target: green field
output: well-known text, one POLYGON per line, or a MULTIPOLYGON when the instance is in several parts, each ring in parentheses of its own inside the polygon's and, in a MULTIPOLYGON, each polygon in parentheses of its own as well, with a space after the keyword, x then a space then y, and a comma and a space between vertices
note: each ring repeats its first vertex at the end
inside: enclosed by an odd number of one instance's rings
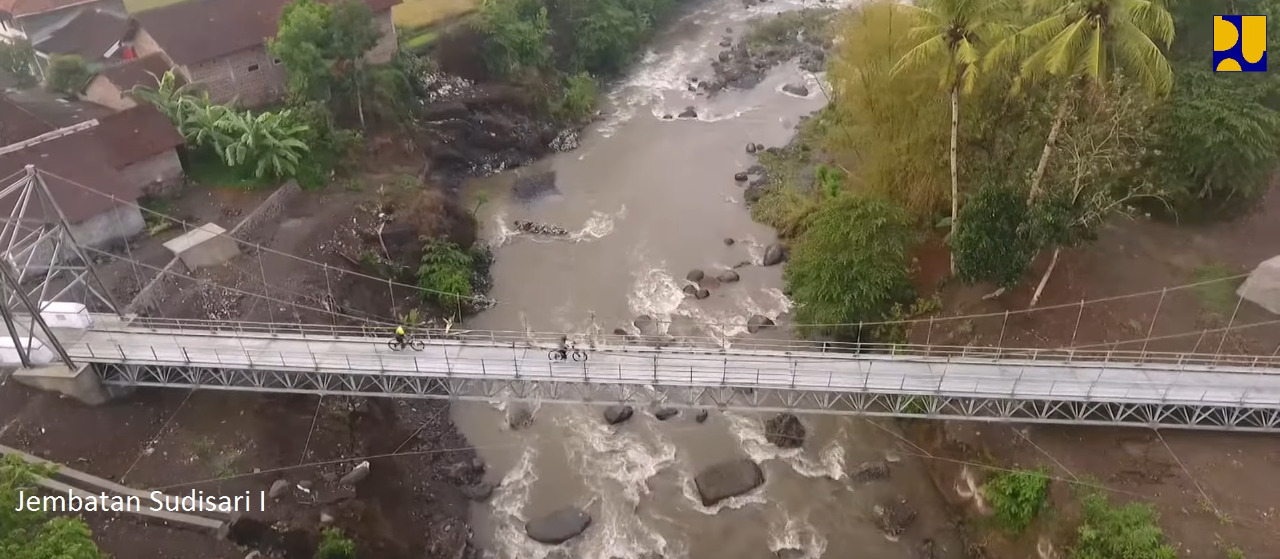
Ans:
MULTIPOLYGON (((479 5, 479 0, 404 0, 403 4, 393 7, 394 24, 400 27, 411 29, 425 27, 474 10, 479 5)), ((166 0, 137 0, 144 2, 166 2, 166 0)))
POLYGON ((125 9, 130 13, 135 13, 172 4, 178 3, 185 0, 124 0, 125 9))

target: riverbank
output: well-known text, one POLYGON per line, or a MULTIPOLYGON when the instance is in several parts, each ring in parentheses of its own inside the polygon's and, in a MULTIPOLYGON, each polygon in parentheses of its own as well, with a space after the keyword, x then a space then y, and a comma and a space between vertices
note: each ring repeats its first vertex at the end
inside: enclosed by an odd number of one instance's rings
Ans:
MULTIPOLYGON (((1135 503, 1154 507, 1161 530, 1180 557, 1263 557, 1276 537, 1274 500, 1277 496, 1264 481, 1280 459, 1267 437, 1216 433, 954 422, 900 421, 909 442, 902 450, 925 461, 931 479, 962 527, 970 552, 989 558, 1062 557, 1077 540, 1082 496, 1098 490, 1116 504, 1135 503), (1043 510, 1036 503, 1030 511, 1035 520, 1027 530, 1010 535, 992 516, 991 500, 982 488, 1004 470, 1034 472, 1042 468, 1052 476, 1043 510)), ((1280 336, 1276 325, 1239 329, 1226 336, 1204 330, 1273 321, 1275 317, 1247 302, 1237 307, 1235 293, 1239 280, 1162 293, 1162 289, 1244 274, 1280 251, 1280 193, 1274 186, 1255 212, 1234 221, 1205 226, 1166 224, 1143 217, 1108 220, 1092 243, 1064 251, 1034 313, 1026 311, 1036 285, 1027 281, 996 298, 986 297, 996 286, 946 282, 948 253, 929 222, 911 253, 912 283, 919 299, 936 297, 938 309, 920 317, 988 315, 982 318, 925 323, 907 334, 914 343, 1045 348, 1082 347, 1214 352, 1271 355, 1280 336), (1147 295, 1082 304, 1137 293, 1147 295)), ((791 144, 761 155, 765 178, 748 186, 754 216, 788 238, 801 234, 823 201, 822 167, 836 165, 819 144, 824 114, 817 113, 803 123, 791 144)), ((1039 279, 1050 262, 1043 254, 1026 276, 1039 279)))

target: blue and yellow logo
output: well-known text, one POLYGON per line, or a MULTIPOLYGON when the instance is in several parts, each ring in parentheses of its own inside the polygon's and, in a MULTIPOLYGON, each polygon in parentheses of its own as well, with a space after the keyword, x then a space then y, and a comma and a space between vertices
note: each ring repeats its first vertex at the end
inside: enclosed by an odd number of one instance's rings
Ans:
POLYGON ((1237 72, 1265 72, 1267 68, 1266 36, 1267 32, 1266 25, 1267 15, 1221 15, 1214 16, 1213 28, 1214 51, 1213 56, 1214 70, 1218 72, 1232 71, 1237 72))

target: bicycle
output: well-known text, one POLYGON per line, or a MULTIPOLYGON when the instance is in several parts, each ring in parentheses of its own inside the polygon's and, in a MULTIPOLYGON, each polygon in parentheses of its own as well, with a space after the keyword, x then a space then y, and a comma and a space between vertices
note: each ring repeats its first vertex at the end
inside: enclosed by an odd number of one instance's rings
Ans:
POLYGON ((566 361, 571 358, 575 362, 583 362, 587 361, 588 357, 587 353, 575 348, 571 350, 551 350, 549 353, 549 359, 552 361, 566 361))
POLYGON ((407 338, 404 342, 394 339, 389 340, 388 343, 389 348, 393 351, 401 351, 408 347, 420 352, 424 350, 427 344, 422 340, 414 338, 407 338))

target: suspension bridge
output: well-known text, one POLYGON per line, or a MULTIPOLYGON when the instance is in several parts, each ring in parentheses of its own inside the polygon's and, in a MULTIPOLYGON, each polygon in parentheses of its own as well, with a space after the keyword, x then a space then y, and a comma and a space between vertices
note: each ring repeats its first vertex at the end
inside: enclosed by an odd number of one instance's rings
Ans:
MULTIPOLYGON (((57 362, 67 384, 115 387, 156 387, 334 395, 444 398, 479 400, 507 399, 602 404, 619 403, 981 420, 1256 431, 1280 431, 1280 356, 1211 353, 1105 349, 1041 349, 914 344, 839 343, 753 339, 741 341, 689 338, 673 344, 669 338, 639 334, 591 335, 582 341, 582 360, 552 360, 561 333, 425 330, 413 333, 422 347, 394 348, 389 344, 391 321, 349 316, 357 325, 284 323, 144 317, 122 311, 94 270, 94 259, 124 257, 78 244, 50 191, 47 174, 29 169, 0 193, 0 207, 12 210, 0 235, 7 252, 0 268, 5 303, 1 308, 11 340, 6 358, 29 369, 57 362)), ((310 309, 338 315, 331 307, 310 309)))

